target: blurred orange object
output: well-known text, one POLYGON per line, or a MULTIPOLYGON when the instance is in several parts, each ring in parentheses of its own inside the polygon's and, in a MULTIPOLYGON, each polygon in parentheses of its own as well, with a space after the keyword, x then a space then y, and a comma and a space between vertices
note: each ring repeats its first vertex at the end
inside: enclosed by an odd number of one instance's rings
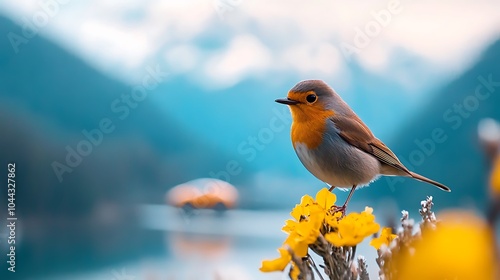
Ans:
POLYGON ((490 183, 492 194, 496 196, 500 196, 500 154, 497 154, 492 166, 490 178, 490 183))
POLYGON ((395 266, 398 273, 398 279, 481 279, 485 280, 496 279, 496 249, 493 232, 485 221, 471 213, 462 211, 454 211, 439 215, 443 219, 438 224, 436 229, 426 228, 422 233, 422 239, 415 243, 412 251, 397 257, 395 266))
POLYGON ((488 163, 491 164, 491 168, 489 180, 489 187, 491 198, 487 216, 490 224, 494 225, 500 213, 500 123, 492 118, 487 118, 480 121, 478 127, 478 137, 482 148, 488 160, 488 163))
POLYGON ((167 194, 167 203, 173 206, 182 208, 183 207, 190 207, 198 209, 213 209, 222 210, 234 208, 238 198, 238 191, 233 185, 221 180, 209 178, 203 178, 187 182, 173 187, 167 194))

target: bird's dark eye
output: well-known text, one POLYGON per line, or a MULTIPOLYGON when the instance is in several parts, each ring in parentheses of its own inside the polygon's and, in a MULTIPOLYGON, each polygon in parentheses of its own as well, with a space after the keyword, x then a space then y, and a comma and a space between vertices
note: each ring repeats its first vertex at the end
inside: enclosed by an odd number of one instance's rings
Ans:
POLYGON ((309 103, 313 103, 317 100, 317 96, 314 94, 309 94, 308 96, 307 94, 306 101, 309 103))

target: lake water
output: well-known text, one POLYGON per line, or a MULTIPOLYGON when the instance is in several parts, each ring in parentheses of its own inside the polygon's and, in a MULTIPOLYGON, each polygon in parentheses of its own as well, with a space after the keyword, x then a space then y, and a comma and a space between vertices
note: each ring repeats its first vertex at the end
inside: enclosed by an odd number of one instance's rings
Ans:
MULTIPOLYGON (((277 249, 286 237, 280 230, 285 220, 289 218, 289 211, 253 211, 231 210, 221 214, 213 211, 200 211, 189 214, 183 214, 177 209, 161 205, 143 205, 140 210, 143 223, 143 228, 158 235, 160 239, 155 241, 155 247, 141 252, 140 256, 130 261, 126 261, 100 267, 87 271, 65 273, 54 276, 29 279, 38 280, 217 280, 252 280, 256 279, 271 280, 288 279, 285 273, 262 273, 258 270, 262 259, 269 259, 278 257, 277 249)), ((377 269, 374 259, 376 254, 374 248, 369 248, 365 241, 356 251, 367 257, 373 279, 376 279, 377 269)))

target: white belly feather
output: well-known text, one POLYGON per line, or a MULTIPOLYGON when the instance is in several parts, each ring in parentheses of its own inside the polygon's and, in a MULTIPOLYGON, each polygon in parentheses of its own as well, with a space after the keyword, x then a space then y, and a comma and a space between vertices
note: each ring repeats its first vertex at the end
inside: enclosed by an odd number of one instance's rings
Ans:
POLYGON ((299 158, 306 168, 315 176, 319 179, 328 184, 337 187, 349 188, 354 185, 359 186, 367 185, 379 177, 380 169, 380 164, 378 160, 372 156, 352 146, 347 143, 336 134, 324 141, 317 149, 308 149, 306 145, 302 143, 296 143, 295 150, 299 158))

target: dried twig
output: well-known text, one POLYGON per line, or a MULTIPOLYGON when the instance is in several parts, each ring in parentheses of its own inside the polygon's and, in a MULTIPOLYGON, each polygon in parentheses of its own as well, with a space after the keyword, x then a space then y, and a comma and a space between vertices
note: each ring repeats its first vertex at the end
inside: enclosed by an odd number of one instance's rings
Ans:
POLYGON ((369 280, 368 266, 367 265, 366 260, 364 257, 360 256, 358 258, 358 266, 357 271, 359 275, 359 280, 369 280))

